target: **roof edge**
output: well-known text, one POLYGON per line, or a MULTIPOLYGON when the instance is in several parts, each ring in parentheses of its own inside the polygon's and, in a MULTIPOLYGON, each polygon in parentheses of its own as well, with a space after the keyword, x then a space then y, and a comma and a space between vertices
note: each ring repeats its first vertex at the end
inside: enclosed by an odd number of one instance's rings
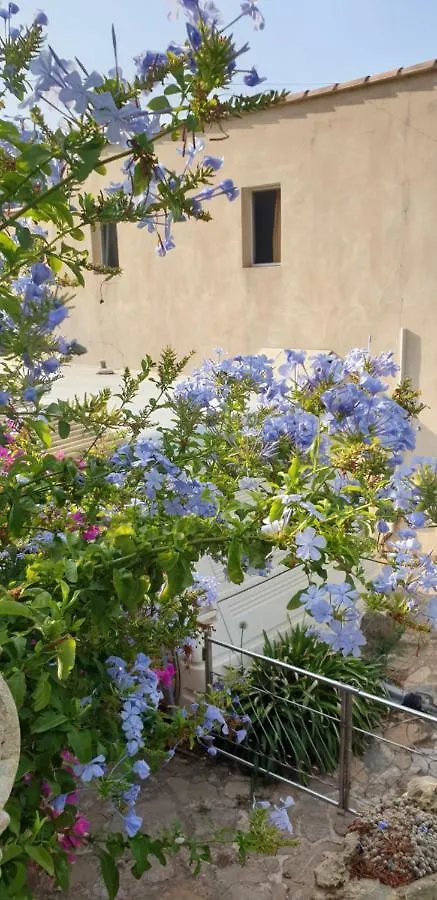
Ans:
POLYGON ((283 105, 298 103, 327 96, 355 90, 372 85, 386 82, 390 82, 425 74, 433 71, 437 72, 437 59, 432 59, 421 63, 405 67, 397 68, 380 73, 370 75, 347 81, 324 86, 311 90, 310 89, 295 93, 292 93, 284 100, 283 105))

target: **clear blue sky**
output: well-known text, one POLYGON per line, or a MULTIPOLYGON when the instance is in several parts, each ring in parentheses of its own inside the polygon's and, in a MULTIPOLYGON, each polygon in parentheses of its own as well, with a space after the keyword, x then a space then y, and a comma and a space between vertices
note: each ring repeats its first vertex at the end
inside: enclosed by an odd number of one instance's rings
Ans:
MULTIPOLYGON (((437 0, 259 0, 267 21, 265 32, 255 33, 247 20, 237 31, 242 40, 250 39, 252 50, 244 59, 258 65, 260 72, 268 78, 265 86, 282 87, 292 90, 344 80, 426 60, 437 56, 437 0)), ((166 17, 168 9, 166 0, 21 0, 17 21, 30 20, 39 2, 50 18, 49 38, 56 50, 64 57, 80 56, 87 67, 103 70, 113 65, 110 32, 111 22, 115 24, 118 36, 120 62, 127 76, 132 70, 132 57, 141 50, 163 50, 170 39, 183 39, 183 20, 169 22, 166 17)), ((215 0, 229 21, 239 9, 239 0, 215 0)))

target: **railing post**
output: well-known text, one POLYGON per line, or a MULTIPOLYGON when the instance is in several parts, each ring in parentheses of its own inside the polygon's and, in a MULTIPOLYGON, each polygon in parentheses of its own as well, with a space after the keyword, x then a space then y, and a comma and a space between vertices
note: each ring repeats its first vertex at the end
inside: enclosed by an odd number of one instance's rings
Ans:
POLYGON ((205 665, 205 689, 207 692, 212 684, 213 674, 212 647, 211 635, 209 629, 205 627, 204 636, 204 640, 203 657, 205 665))
POLYGON ((353 720, 353 696, 349 691, 341 690, 341 697, 340 739, 339 782, 339 808, 344 811, 348 811, 350 802, 351 776, 352 748, 353 720))

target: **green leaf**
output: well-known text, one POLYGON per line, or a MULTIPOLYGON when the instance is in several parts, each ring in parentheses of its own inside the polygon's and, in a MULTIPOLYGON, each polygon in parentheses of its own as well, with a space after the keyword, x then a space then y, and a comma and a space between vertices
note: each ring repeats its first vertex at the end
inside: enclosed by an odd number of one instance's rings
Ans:
POLYGON ((52 442, 52 438, 51 434, 50 429, 47 423, 37 419, 35 419, 31 424, 33 429, 46 447, 50 447, 52 442))
POLYGON ((51 854, 47 849, 39 845, 25 844, 24 848, 30 858, 46 871, 50 876, 54 876, 54 862, 51 854))
POLYGON ((17 251, 17 246, 13 240, 3 231, 0 234, 0 252, 4 255, 8 262, 13 262, 15 258, 17 251))
POLYGON ((283 505, 282 500, 276 498, 272 504, 270 511, 269 518, 270 522, 278 520, 281 516, 283 512, 283 505))
POLYGON ((78 580, 78 576, 77 565, 74 559, 67 559, 64 563, 65 576, 68 582, 72 584, 76 584, 78 580))
POLYGON ((21 707, 23 703, 26 690, 26 681, 24 672, 18 670, 7 679, 7 683, 15 702, 17 709, 21 707))
POLYGON ((57 886, 61 888, 63 892, 67 892, 69 888, 71 866, 67 859, 63 856, 58 855, 54 857, 55 874, 57 886))
POLYGON ((300 608, 302 604, 300 599, 302 595, 308 588, 302 588, 294 594, 290 600, 287 605, 287 609, 294 610, 300 608))
POLYGON ((39 712, 45 708, 50 702, 52 692, 52 688, 49 680, 49 676, 44 672, 40 677, 32 696, 34 701, 33 708, 35 712, 39 712))
POLYGON ((62 681, 67 680, 74 667, 76 651, 76 641, 71 637, 67 637, 57 648, 57 655, 58 667, 57 669, 58 679, 62 681))
POLYGON ((49 711, 44 713, 36 719, 31 729, 32 732, 36 734, 40 734, 56 728, 64 724, 68 721, 67 716, 54 710, 49 711))
POLYGON ((167 99, 163 94, 154 98, 149 102, 148 107, 153 111, 161 111, 170 109, 169 103, 167 99))
POLYGON ((26 604, 11 600, 0 599, 0 615, 11 616, 21 616, 35 621, 36 617, 33 611, 26 604))
POLYGON ((3 291, 0 295, 0 309, 9 316, 16 321, 20 318, 21 312, 21 306, 19 301, 16 297, 9 295, 3 293, 3 291))
POLYGON ((150 840, 147 835, 139 834, 129 841, 130 848, 135 862, 132 872, 135 878, 140 879, 144 873, 151 868, 151 864, 149 860, 149 856, 151 851, 150 840))
POLYGON ((23 250, 27 250, 32 246, 33 242, 31 233, 28 228, 20 225, 16 222, 16 233, 20 246, 23 250))
POLYGON ((181 90, 179 86, 175 84, 170 84, 165 88, 164 93, 167 96, 175 94, 180 94, 181 90))
POLYGON ((68 732, 68 744, 79 759, 79 761, 83 763, 88 762, 92 755, 92 738, 89 730, 80 731, 79 729, 73 729, 68 732))
POLYGON ((102 850, 99 854, 101 872, 108 894, 108 900, 115 900, 119 889, 119 874, 117 866, 113 858, 107 853, 102 850))
POLYGON ((23 848, 17 844, 2 845, 2 856, 1 861, 3 866, 4 865, 11 860, 22 854, 23 848))
POLYGON ((16 537, 20 535, 22 527, 26 520, 28 514, 33 507, 33 505, 19 499, 15 499, 11 506, 8 517, 8 526, 11 537, 16 537))
POLYGON ((240 584, 244 581, 244 573, 241 566, 242 548, 242 544, 240 540, 237 536, 234 536, 231 541, 229 549, 227 567, 227 572, 230 579, 233 583, 240 584))
POLYGON ((58 424, 58 432, 61 439, 67 439, 69 436, 71 430, 71 426, 70 425, 67 421, 61 420, 60 420, 58 424))
POLYGON ((12 898, 18 898, 18 900, 24 896, 29 896, 21 894, 21 891, 27 881, 27 867, 21 862, 13 862, 12 864, 15 869, 15 874, 8 884, 7 891, 4 896, 12 898))
POLYGON ((21 820, 21 808, 20 804, 16 798, 10 798, 5 805, 5 810, 9 816, 10 820, 8 828, 14 835, 18 836, 20 832, 21 820))

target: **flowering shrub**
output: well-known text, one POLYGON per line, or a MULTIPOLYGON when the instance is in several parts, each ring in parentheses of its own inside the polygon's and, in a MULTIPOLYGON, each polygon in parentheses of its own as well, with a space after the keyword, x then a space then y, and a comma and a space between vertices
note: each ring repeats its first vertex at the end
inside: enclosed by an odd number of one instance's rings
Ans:
MULTIPOLYGON (((209 360, 188 378, 180 379, 185 362, 166 349, 155 367, 147 356, 137 376, 126 370, 115 407, 107 391, 79 402, 51 402, 46 396, 63 363, 85 350, 77 341, 66 341, 57 330, 69 313, 65 285, 80 285, 92 263, 79 247, 86 227, 105 222, 128 222, 156 235, 158 253, 164 256, 174 247, 173 224, 210 217, 208 201, 220 195, 234 201, 238 190, 229 178, 215 185, 223 159, 205 154, 200 134, 230 117, 281 101, 281 95, 217 98, 241 70, 250 88, 261 81, 255 69, 238 69, 247 45, 237 48, 212 1, 176 0, 175 8, 187 16, 187 40, 160 53, 141 53, 133 82, 122 76, 113 33, 115 68, 105 77, 44 47, 45 13, 39 13, 30 29, 15 26, 16 3, 0 11, 6 30, 0 42, 0 73, 4 95, 17 97, 22 107, 16 120, 0 119, 0 353, 0 413, 1 665, 21 715, 22 757, 9 807, 10 825, 4 835, 0 897, 29 898, 28 865, 31 860, 67 890, 70 863, 85 842, 97 853, 110 898, 118 892, 117 859, 129 849, 139 878, 150 861, 187 846, 195 869, 210 851, 177 830, 153 841, 143 830, 137 806, 141 782, 169 762, 181 742, 201 745, 214 755, 214 735, 224 734, 240 744, 250 724, 235 699, 225 692, 201 699, 188 711, 173 708, 171 692, 176 654, 187 653, 199 637, 199 609, 214 602, 215 586, 198 574, 199 559, 208 554, 224 565, 230 580, 240 584, 248 571, 268 572, 274 550, 288 567, 302 565, 309 587, 290 602, 304 606, 333 649, 358 655, 362 643, 358 597, 416 628, 419 609, 431 622, 437 611, 427 597, 436 586, 436 566, 418 550, 414 531, 436 507, 436 474, 433 462, 403 465, 403 453, 414 448, 414 398, 400 386, 394 400, 381 380, 396 373, 392 355, 352 351, 344 361, 331 354, 308 359, 301 352, 287 351, 286 365, 277 371, 265 356, 209 360), (90 783, 119 813, 119 833, 94 835, 81 811, 82 790, 90 783), (81 460, 51 451, 53 433, 65 441, 74 423, 88 431, 93 444, 81 460), (89 174, 116 160, 123 164, 124 180, 93 198, 83 186, 89 174), (161 166, 156 145, 171 134, 182 157, 182 172, 161 166), (147 433, 154 416, 165 406, 173 420, 156 441, 147 433), (148 405, 135 415, 131 403, 147 378, 155 391, 148 405), (383 556, 386 566, 374 583, 365 574, 362 559, 383 556), (44 109, 61 109, 65 120, 55 131, 44 119, 44 109), (344 581, 335 586, 327 572, 334 563, 344 581), (126 435, 113 450, 108 434, 126 435)), ((253 849, 275 851, 283 839, 274 824, 285 819, 257 807, 248 833, 235 836, 242 855, 253 849)), ((257 3, 241 2, 239 16, 260 28, 265 24, 257 3)), ((118 271, 100 268, 110 278, 118 271)))

